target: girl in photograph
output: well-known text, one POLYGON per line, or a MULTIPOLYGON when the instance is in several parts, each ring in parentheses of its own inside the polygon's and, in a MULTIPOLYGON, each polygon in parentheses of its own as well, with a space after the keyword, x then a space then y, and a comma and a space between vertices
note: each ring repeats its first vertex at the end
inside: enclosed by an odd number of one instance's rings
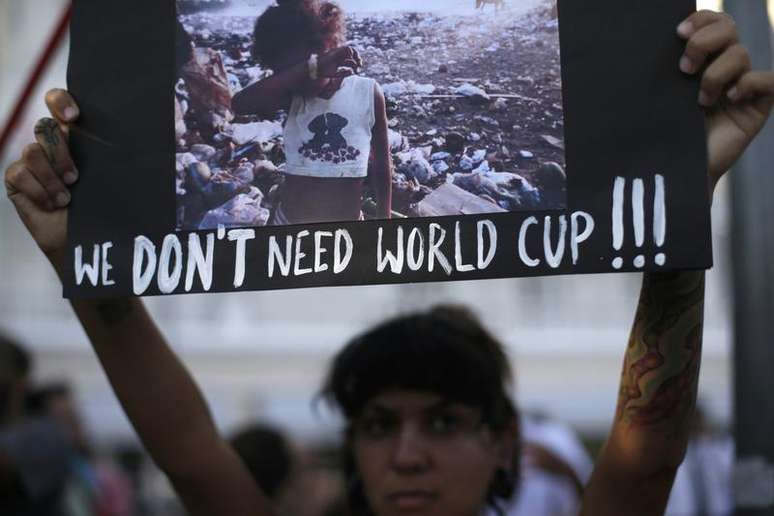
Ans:
POLYGON ((344 13, 335 3, 315 0, 279 0, 256 20, 252 53, 262 67, 273 70, 273 75, 246 88, 233 98, 233 108, 238 115, 254 114, 272 119, 278 110, 288 113, 283 132, 286 158, 285 181, 268 225, 340 221, 362 219, 361 207, 364 185, 367 177, 374 192, 378 218, 391 218, 391 167, 384 95, 376 81, 355 74, 363 64, 357 51, 350 46, 342 46, 345 36, 344 13))

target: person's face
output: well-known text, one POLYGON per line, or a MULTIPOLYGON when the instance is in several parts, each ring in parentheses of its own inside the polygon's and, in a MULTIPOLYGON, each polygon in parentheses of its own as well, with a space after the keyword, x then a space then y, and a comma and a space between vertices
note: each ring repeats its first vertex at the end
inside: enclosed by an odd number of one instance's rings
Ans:
POLYGON ((360 475, 369 504, 377 516, 388 516, 408 514, 427 516, 470 516, 479 514, 484 505, 487 492, 498 467, 508 467, 510 453, 515 440, 513 435, 496 436, 481 422, 481 411, 461 403, 451 402, 435 394, 415 391, 393 390, 377 396, 370 400, 354 424, 353 447, 356 468, 360 475))

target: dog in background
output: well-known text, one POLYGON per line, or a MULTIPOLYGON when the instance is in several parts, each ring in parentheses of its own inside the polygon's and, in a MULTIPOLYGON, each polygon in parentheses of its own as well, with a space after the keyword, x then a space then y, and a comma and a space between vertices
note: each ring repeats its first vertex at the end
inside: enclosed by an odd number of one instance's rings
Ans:
POLYGON ((496 11, 504 6, 504 0, 476 0, 476 9, 481 9, 483 10, 486 4, 493 4, 496 11))

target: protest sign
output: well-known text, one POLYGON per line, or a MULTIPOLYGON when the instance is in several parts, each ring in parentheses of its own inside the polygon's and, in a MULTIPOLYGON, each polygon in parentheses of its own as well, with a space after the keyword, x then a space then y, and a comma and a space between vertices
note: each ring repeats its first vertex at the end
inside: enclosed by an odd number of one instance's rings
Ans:
POLYGON ((71 133, 71 145, 82 179, 73 190, 65 296, 74 297, 169 294, 647 270, 699 269, 711 266, 705 139, 696 79, 683 75, 677 67, 683 44, 674 29, 696 7, 691 0, 663 0, 625 4, 611 0, 505 0, 433 0, 428 2, 344 0, 338 4, 347 34, 337 41, 334 9, 319 15, 331 24, 320 35, 354 50, 349 59, 362 59, 362 68, 306 49, 315 35, 278 24, 255 24, 270 2, 249 0, 148 2, 75 2, 68 85, 83 111, 81 120, 71 133), (337 75, 327 83, 322 74, 337 75))

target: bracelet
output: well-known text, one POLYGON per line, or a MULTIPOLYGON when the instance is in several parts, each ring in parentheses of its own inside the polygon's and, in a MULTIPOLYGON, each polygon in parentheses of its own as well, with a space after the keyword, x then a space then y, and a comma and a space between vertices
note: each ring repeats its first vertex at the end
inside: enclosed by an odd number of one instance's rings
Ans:
POLYGON ((313 53, 310 56, 308 60, 308 74, 310 79, 314 80, 318 80, 318 55, 313 53))

